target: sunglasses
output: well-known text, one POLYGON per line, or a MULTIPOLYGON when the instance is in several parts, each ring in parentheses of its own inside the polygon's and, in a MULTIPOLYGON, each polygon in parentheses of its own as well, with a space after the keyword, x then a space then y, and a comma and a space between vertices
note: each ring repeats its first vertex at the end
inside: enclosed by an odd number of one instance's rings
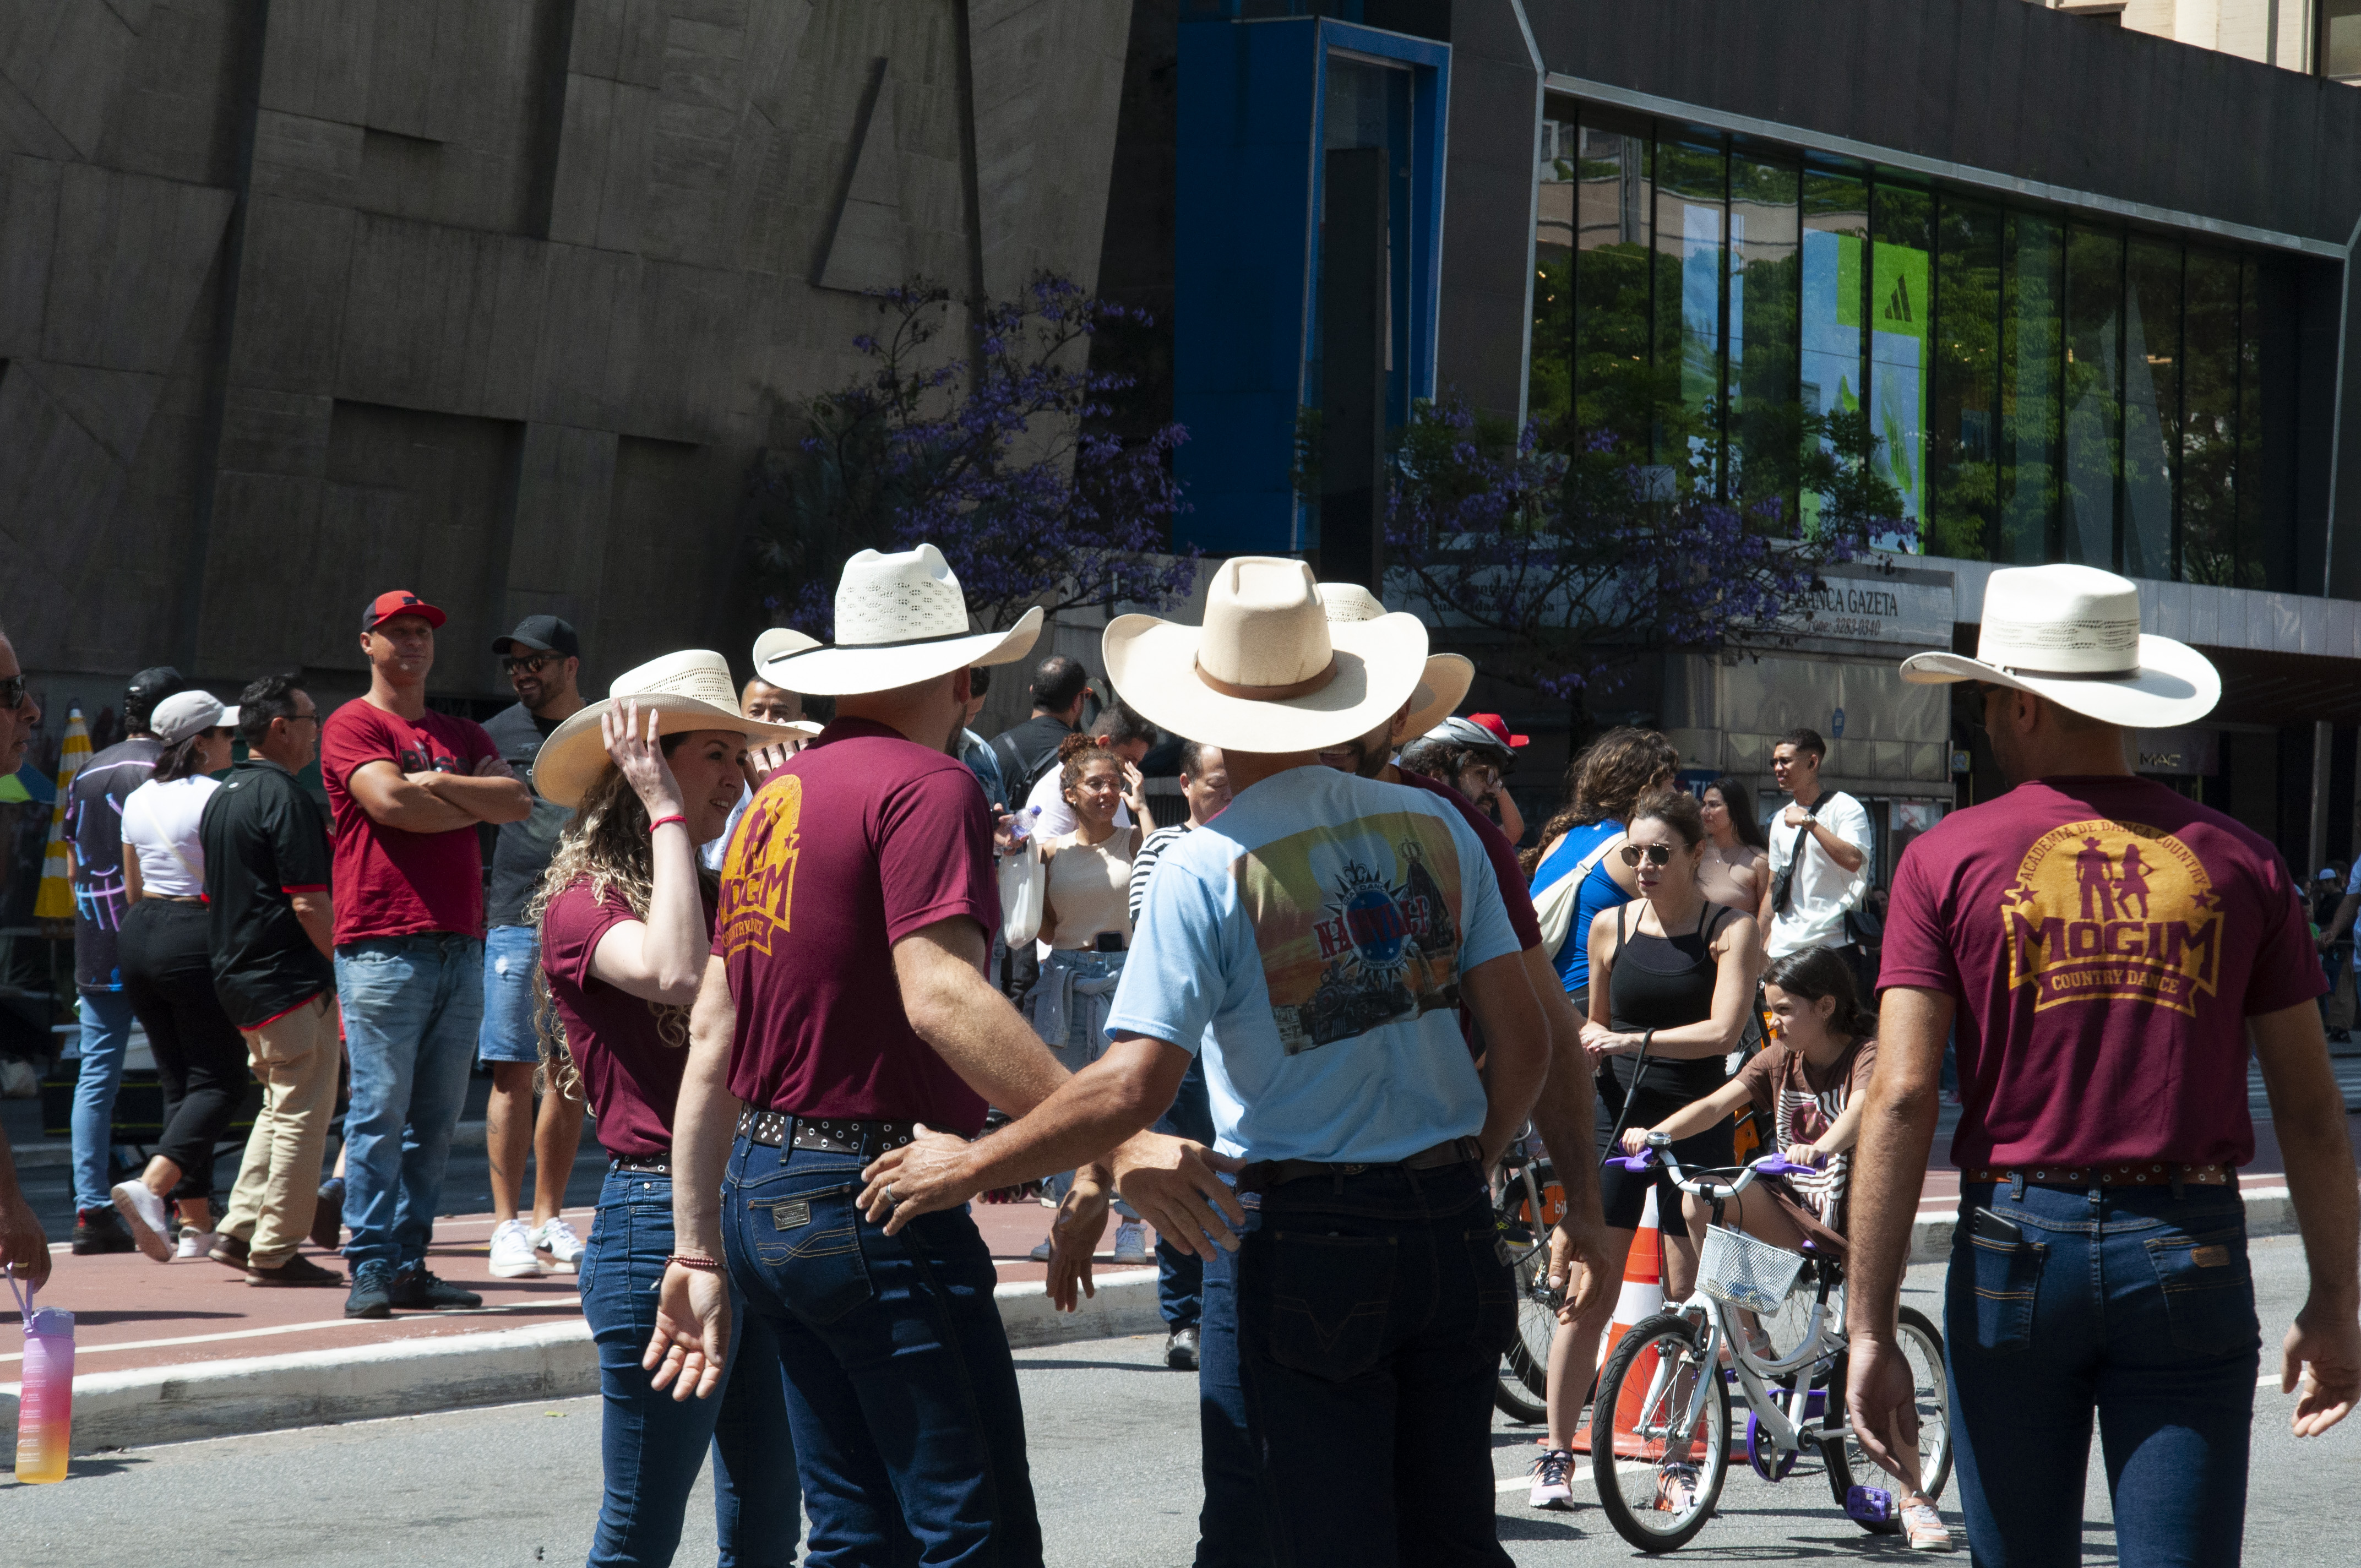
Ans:
POLYGON ((28 692, 27 678, 22 674, 0 679, 0 712, 13 712, 22 708, 27 699, 28 692))
POLYGON ((1626 844, 1619 852, 1626 867, 1637 868, 1641 863, 1643 857, 1650 865, 1659 868, 1668 866, 1674 853, 1670 846, 1663 845, 1634 846, 1626 844))
POLYGON ((554 651, 545 651, 541 652, 521 656, 505 656, 500 662, 504 672, 512 674, 519 673, 536 674, 561 656, 554 651))

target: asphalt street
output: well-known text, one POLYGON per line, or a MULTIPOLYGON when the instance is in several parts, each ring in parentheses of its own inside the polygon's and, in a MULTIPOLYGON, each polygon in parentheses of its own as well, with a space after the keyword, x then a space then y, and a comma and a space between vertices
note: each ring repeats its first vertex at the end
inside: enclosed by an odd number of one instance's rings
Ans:
MULTIPOLYGON (((114 1453, 76 1460, 66 1484, 32 1489, 0 1481, 10 1568, 77 1568, 98 1562, 376 1568, 392 1557, 452 1566, 582 1562, 587 1555, 599 1491, 598 1408, 594 1399, 513 1406, 114 1453)), ((1160 1568, 1190 1563, 1199 1501, 1193 1378, 1162 1369, 1159 1339, 1128 1338, 1019 1352, 1036 1486, 1052 1563, 1066 1568, 1160 1568)), ((2300 1445, 2286 1431, 2288 1399, 2272 1386, 2257 1395, 2257 1439, 2247 1528, 2249 1562, 2339 1561, 2349 1548, 2330 1499, 2361 1495, 2361 1420, 2300 1445)), ((1681 1560, 1752 1563, 1907 1556, 1896 1541, 1869 1538, 1835 1510, 1817 1466, 1806 1463, 1778 1486, 1734 1468, 1718 1515, 1681 1560)), ((1520 1565, 1585 1564, 1634 1557, 1588 1501, 1571 1512, 1530 1511, 1521 1484, 1534 1431, 1500 1419, 1493 1431, 1502 1541, 1520 1565)), ((2300 1246, 2291 1237, 2254 1244, 2266 1343, 2275 1347, 2305 1288, 2300 1246)), ((2086 1512, 2085 1563, 2114 1563, 2109 1511, 2094 1458, 2086 1512)), ((704 1482, 691 1505, 679 1563, 713 1561, 710 1497, 704 1482)), ((1936 1316, 1938 1268, 1913 1269, 1908 1298, 1936 1316)))

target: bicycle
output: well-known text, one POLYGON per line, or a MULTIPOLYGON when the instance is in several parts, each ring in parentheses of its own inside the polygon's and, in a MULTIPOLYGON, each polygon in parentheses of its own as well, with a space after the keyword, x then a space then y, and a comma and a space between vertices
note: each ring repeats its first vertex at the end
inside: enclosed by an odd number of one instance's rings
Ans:
MULTIPOLYGON (((1642 1154, 1619 1157, 1624 1169, 1642 1173, 1659 1157, 1677 1186, 1711 1202, 1714 1219, 1699 1257, 1697 1291, 1689 1299, 1643 1320, 1622 1335, 1600 1373, 1593 1411, 1592 1471, 1603 1511, 1624 1541, 1650 1554, 1677 1549, 1702 1530, 1719 1503, 1731 1456, 1731 1385, 1749 1409, 1742 1452, 1756 1473, 1773 1483, 1787 1479, 1808 1446, 1818 1451, 1835 1502, 1872 1534, 1895 1534, 1904 1529, 1897 1497, 1860 1478, 1874 1468, 1852 1434, 1846 1411, 1841 1263, 1805 1244, 1801 1254, 1764 1243, 1721 1223, 1723 1204, 1763 1176, 1815 1173, 1775 1154, 1739 1167, 1685 1173, 1663 1135, 1651 1134, 1642 1154), (1741 1309, 1762 1319, 1763 1344, 1747 1332, 1741 1309)), ((1930 1500, 1939 1497, 1951 1465, 1942 1339, 1932 1321, 1906 1306, 1899 1313, 1899 1344, 1918 1385, 1921 1486, 1930 1500)))
POLYGON ((1528 1140, 1521 1137, 1504 1156, 1499 1168, 1501 1178, 1494 1201, 1496 1229, 1506 1250, 1504 1255, 1515 1277, 1518 1310, 1516 1336, 1503 1358, 1493 1397, 1496 1408, 1515 1420, 1534 1424, 1546 1420, 1547 1366, 1562 1294, 1551 1290, 1547 1277, 1551 1231, 1563 1211, 1565 1199, 1547 1157, 1532 1153, 1528 1140))

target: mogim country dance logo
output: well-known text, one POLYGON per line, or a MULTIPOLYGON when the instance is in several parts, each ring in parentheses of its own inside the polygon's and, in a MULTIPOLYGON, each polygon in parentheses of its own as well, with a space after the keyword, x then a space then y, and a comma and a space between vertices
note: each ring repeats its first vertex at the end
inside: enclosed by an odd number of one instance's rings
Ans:
POLYGON ((2015 883, 2004 895, 2004 926, 2009 946, 2011 987, 2034 986, 2036 1010, 2076 1001, 2147 1001, 2193 1015, 2197 993, 2217 988, 2223 921, 2220 898, 2196 856, 2181 841, 2158 829, 2137 823, 2092 820, 2060 826, 2035 842, 2020 864, 2015 883))

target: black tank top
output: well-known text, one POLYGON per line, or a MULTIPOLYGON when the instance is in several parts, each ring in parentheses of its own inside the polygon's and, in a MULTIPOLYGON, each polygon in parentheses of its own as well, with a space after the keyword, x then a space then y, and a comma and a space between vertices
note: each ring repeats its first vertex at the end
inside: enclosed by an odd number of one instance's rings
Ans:
MULTIPOLYGON (((1617 943, 1612 960, 1609 998, 1611 1025, 1619 1032, 1637 1033, 1696 1024, 1710 1017, 1719 965, 1711 948, 1715 936, 1735 911, 1708 901, 1692 933, 1670 938, 1647 935, 1636 930, 1637 900, 1617 911, 1617 943)), ((1711 1094, 1728 1081, 1723 1055, 1681 1060, 1650 1054, 1639 1089, 1645 1094, 1675 1096, 1684 1103, 1711 1094)), ((1627 1092, 1632 1088, 1636 1056, 1620 1055, 1608 1058, 1610 1069, 1627 1092)))

